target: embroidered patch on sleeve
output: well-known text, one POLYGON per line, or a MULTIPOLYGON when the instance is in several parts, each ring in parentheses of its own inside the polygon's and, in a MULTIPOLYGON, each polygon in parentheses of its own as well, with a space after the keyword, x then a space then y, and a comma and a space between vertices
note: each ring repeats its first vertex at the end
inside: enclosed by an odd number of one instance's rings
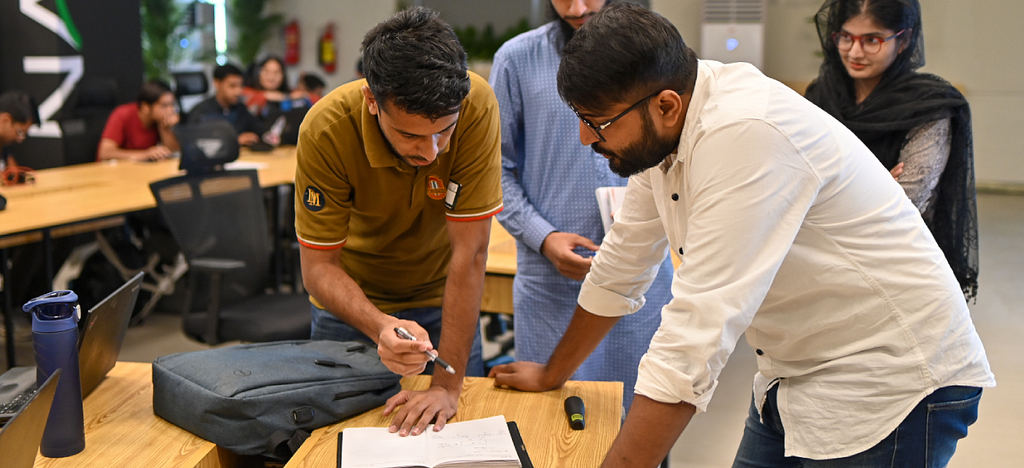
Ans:
POLYGON ((447 195, 445 199, 445 204, 446 208, 450 210, 454 210, 458 201, 461 191, 462 185, 454 181, 449 181, 447 189, 447 195))
POLYGON ((317 212, 323 209, 325 201, 323 193, 321 190, 313 186, 307 186, 303 196, 303 202, 306 208, 311 211, 317 212))

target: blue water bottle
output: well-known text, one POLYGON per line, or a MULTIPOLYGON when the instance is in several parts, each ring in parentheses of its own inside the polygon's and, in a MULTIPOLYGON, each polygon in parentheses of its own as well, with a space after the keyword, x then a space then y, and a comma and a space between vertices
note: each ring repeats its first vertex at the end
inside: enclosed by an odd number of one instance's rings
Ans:
POLYGON ((39 450, 43 456, 54 458, 67 457, 78 453, 85 449, 83 408, 78 351, 78 322, 81 316, 77 295, 72 291, 65 290, 52 292, 31 300, 23 306, 23 311, 32 313, 33 341, 37 371, 37 385, 40 389, 44 383, 57 369, 62 369, 39 450))

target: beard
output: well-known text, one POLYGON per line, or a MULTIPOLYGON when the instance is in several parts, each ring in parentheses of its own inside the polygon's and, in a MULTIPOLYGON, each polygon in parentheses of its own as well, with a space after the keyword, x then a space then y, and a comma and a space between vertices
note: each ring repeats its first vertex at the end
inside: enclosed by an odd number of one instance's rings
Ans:
POLYGON ((677 150, 679 144, 680 136, 663 138, 654 131, 653 121, 647 112, 640 111, 642 125, 641 130, 641 137, 618 152, 613 152, 601 146, 600 142, 590 145, 594 151, 607 157, 609 161, 609 168, 613 173, 626 178, 638 174, 659 164, 668 156, 677 150))

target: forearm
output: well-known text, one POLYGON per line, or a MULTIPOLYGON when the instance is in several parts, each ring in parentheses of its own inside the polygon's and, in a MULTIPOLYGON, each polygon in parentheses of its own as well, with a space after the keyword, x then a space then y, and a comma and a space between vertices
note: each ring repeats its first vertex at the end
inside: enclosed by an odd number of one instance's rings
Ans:
POLYGON ((131 150, 119 148, 112 140, 104 140, 99 147, 97 156, 99 160, 128 159, 141 159, 146 157, 147 150, 131 150))
POLYGON ((180 147, 179 143, 171 127, 159 126, 158 131, 160 138, 161 144, 173 152, 179 151, 180 147))
POLYGON ((435 369, 432 385, 444 387, 450 391, 460 392, 465 374, 475 335, 479 326, 479 313, 482 297, 487 255, 485 243, 484 248, 463 253, 453 252, 442 305, 442 334, 437 347, 440 356, 452 365, 456 371, 455 375, 435 369))
POLYGON ((555 348, 545 367, 543 386, 550 388, 557 388, 563 385, 594 350, 617 322, 621 317, 606 317, 593 314, 577 305, 566 332, 555 348))
POLYGON ((666 457, 681 433, 686 428, 696 409, 693 405, 684 402, 673 404, 661 403, 638 394, 634 399, 630 411, 601 468, 638 467, 656 467, 666 457))
POLYGON ((393 327, 397 319, 380 311, 366 296, 362 290, 341 266, 339 258, 328 261, 313 261, 311 258, 323 256, 324 252, 309 252, 313 250, 302 247, 300 252, 304 285, 308 292, 335 317, 360 331, 376 342, 384 329, 393 327))

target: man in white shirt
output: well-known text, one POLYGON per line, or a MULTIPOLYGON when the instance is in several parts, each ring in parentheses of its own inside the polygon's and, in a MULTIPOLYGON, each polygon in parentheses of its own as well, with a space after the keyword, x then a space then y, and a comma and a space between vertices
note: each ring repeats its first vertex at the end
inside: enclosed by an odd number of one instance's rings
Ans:
POLYGON ((662 311, 662 323, 640 365, 632 408, 602 467, 655 466, 662 460, 696 411, 705 411, 723 367, 744 331, 759 360, 751 411, 734 467, 819 466, 882 466, 920 467, 945 465, 976 415, 981 388, 996 385, 955 276, 914 206, 856 136, 827 114, 750 65, 698 61, 668 20, 632 3, 608 6, 582 27, 565 49, 558 76, 559 92, 580 117, 580 140, 606 157, 612 170, 630 179, 624 204, 585 280, 573 320, 547 365, 524 362, 494 368, 495 384, 534 391, 560 387, 620 317, 636 311, 669 246, 683 259, 673 278, 673 299, 662 311))

